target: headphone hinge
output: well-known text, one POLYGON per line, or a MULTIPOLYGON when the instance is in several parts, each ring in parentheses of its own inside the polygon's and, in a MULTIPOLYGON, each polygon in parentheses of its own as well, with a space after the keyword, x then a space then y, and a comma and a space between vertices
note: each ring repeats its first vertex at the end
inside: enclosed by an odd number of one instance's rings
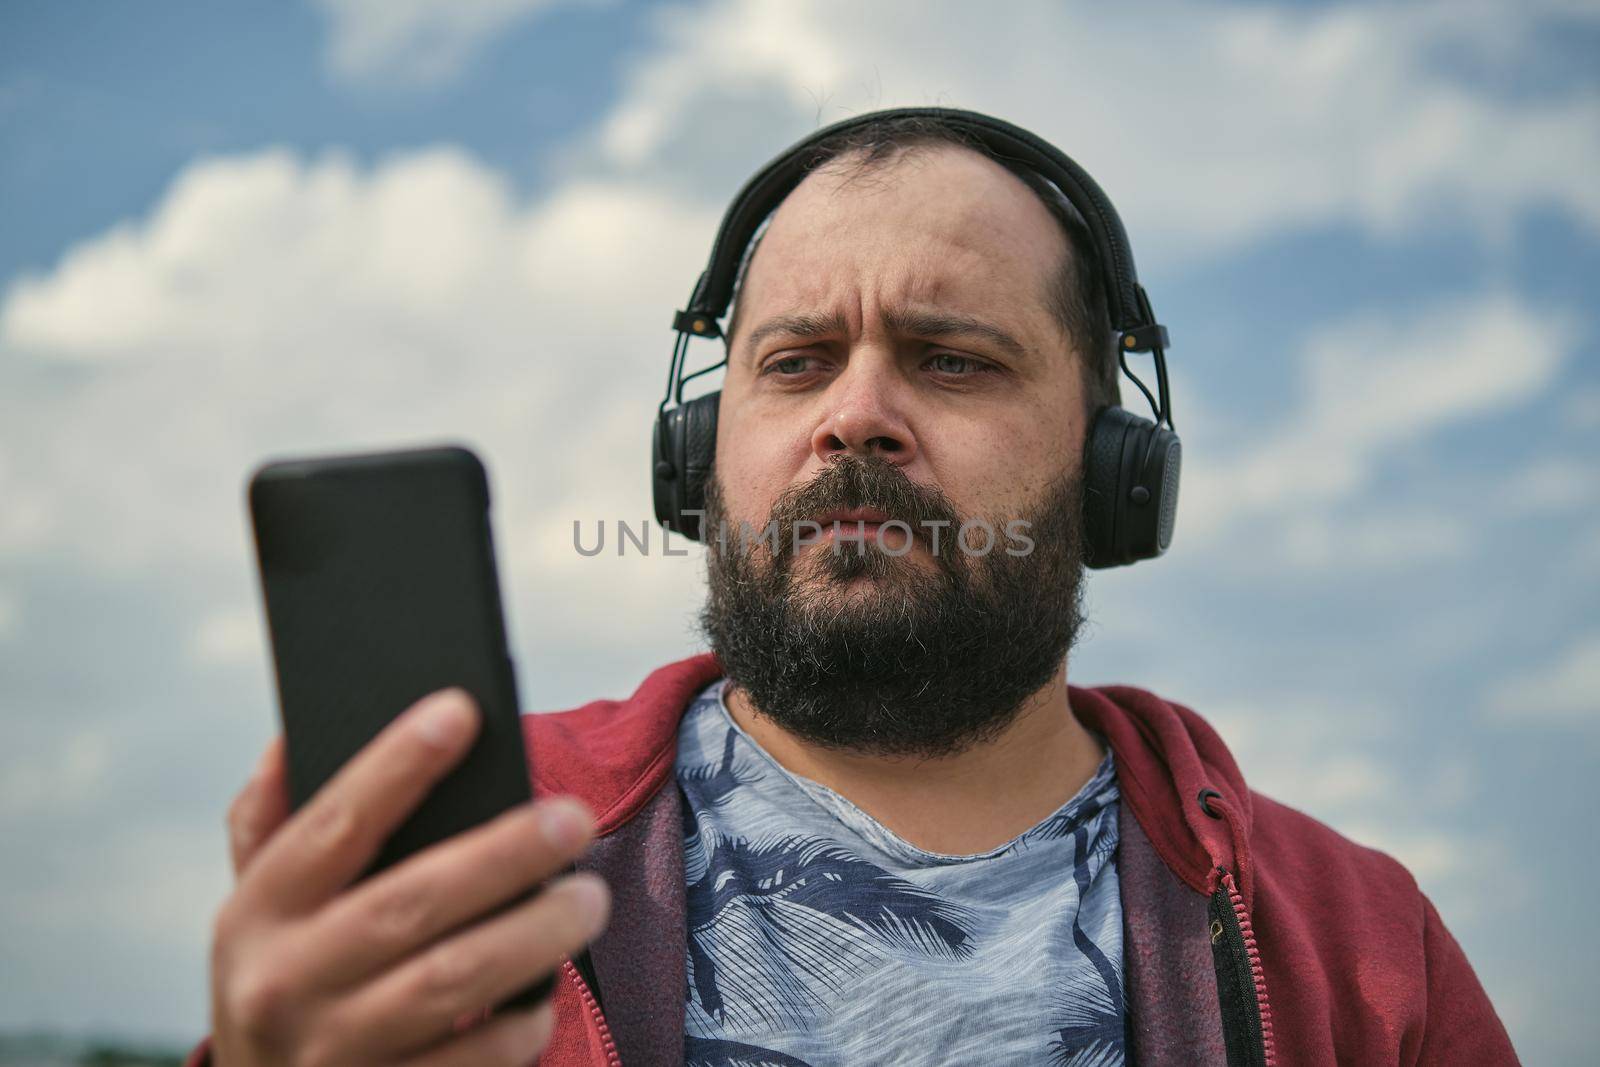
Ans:
POLYGON ((673 320, 673 329, 680 333, 686 333, 701 337, 714 338, 721 336, 721 329, 715 318, 708 313, 691 309, 676 311, 673 320))
POLYGON ((1148 324, 1127 330, 1121 331, 1118 343, 1118 350, 1126 352, 1146 352, 1158 349, 1164 350, 1170 346, 1166 326, 1159 324, 1148 324))

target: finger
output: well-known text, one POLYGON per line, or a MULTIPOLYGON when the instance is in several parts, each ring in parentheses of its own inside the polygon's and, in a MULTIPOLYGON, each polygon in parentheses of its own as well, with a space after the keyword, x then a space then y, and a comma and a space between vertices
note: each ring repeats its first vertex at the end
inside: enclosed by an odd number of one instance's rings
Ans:
POLYGON ((453 1021, 468 1013, 501 1002, 557 968, 561 960, 599 934, 609 913, 609 893, 600 877, 586 871, 557 880, 534 899, 477 924, 426 949, 345 998, 331 1013, 333 1026, 363 1049, 405 1051, 436 1041, 451 1031, 453 1021))
POLYGON ((268 743, 247 783, 230 806, 227 818, 231 861, 236 878, 240 876, 260 847, 288 817, 287 785, 281 736, 268 743))
POLYGON ((300 913, 320 905, 364 870, 388 836, 468 751, 481 722, 474 702, 464 690, 453 688, 431 694, 407 709, 366 745, 306 802, 261 849, 239 889, 249 904, 283 914, 300 913))
POLYGON ((525 1067, 533 1062, 548 1044, 554 1028, 553 1006, 547 1002, 532 1011, 501 1014, 425 1053, 402 1061, 403 1067, 475 1067, 480 1064, 525 1067))
POLYGON ((445 934, 511 900, 567 867, 593 837, 593 817, 577 798, 561 797, 515 808, 493 820, 425 850, 339 896, 309 919, 295 935, 306 974, 315 974, 320 988, 342 988, 381 970, 445 934))

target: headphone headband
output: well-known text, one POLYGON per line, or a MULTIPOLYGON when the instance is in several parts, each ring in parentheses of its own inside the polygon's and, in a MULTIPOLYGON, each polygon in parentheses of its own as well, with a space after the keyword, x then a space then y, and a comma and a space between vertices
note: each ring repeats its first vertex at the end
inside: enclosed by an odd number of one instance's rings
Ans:
POLYGON ((868 113, 827 126, 782 152, 746 183, 725 212, 706 268, 696 284, 687 308, 676 315, 673 325, 679 332, 709 337, 720 336, 719 321, 729 309, 740 260, 759 226, 818 163, 818 150, 826 141, 884 120, 927 118, 952 127, 984 146, 998 158, 1014 161, 1052 181, 1084 217, 1103 266, 1111 325, 1120 335, 1118 349, 1125 352, 1158 351, 1168 346, 1165 328, 1158 324, 1138 280, 1126 231, 1110 200, 1086 171, 1054 146, 1026 130, 991 116, 965 110, 927 107, 895 109, 868 113))
POLYGON ((1163 554, 1172 538, 1181 450, 1172 422, 1164 354, 1168 339, 1138 281, 1125 229, 1107 197, 1084 170, 1048 142, 1002 120, 969 111, 939 108, 911 108, 874 112, 828 126, 781 153, 745 184, 723 217, 706 270, 700 276, 686 310, 677 312, 673 325, 677 336, 652 441, 652 482, 656 516, 667 528, 698 541, 715 462, 720 391, 684 400, 684 384, 725 364, 727 359, 687 375, 683 374, 689 338, 723 336, 719 321, 727 312, 743 257, 761 224, 831 150, 824 142, 883 120, 928 119, 959 133, 998 160, 1052 182, 1082 215, 1097 251, 1120 365, 1152 405, 1154 423, 1113 404, 1099 408, 1085 438, 1083 505, 1089 567, 1120 566, 1163 554), (1152 352, 1160 400, 1128 369, 1127 352, 1152 352))

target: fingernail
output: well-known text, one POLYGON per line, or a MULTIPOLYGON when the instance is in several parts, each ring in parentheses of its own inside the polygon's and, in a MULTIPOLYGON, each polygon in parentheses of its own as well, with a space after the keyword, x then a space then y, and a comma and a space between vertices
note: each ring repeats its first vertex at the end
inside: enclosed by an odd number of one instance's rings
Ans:
POLYGON ((248 780, 253 784, 259 782, 264 778, 271 763, 276 743, 269 743, 259 758, 248 780))
POLYGON ((540 828, 550 843, 561 850, 569 850, 581 844, 587 832, 587 817, 570 802, 560 801, 550 803, 542 808, 539 815, 540 828))
POLYGON ((417 732, 427 742, 441 748, 449 747, 458 740, 468 727, 472 713, 468 695, 460 688, 451 688, 430 696, 418 712, 417 732))
POLYGON ((570 877, 570 890, 585 918, 588 929, 595 935, 605 926, 609 909, 609 890, 602 878, 592 873, 581 872, 570 877))
POLYGON ((532 1015, 529 1028, 531 1032, 531 1043, 537 1044, 538 1048, 542 1049, 544 1044, 548 1041, 554 1026, 554 1008, 552 1003, 547 999, 536 1008, 532 1015))

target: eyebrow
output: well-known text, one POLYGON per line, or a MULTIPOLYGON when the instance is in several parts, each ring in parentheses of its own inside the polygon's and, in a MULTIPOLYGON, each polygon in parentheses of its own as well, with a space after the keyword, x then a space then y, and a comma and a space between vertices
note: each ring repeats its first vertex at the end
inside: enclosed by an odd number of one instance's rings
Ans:
POLYGON ((889 309, 884 314, 885 325, 894 333, 930 338, 952 338, 965 337, 976 338, 989 342, 1015 358, 1021 359, 1027 357, 1027 349, 1011 335, 993 324, 977 318, 959 313, 905 309, 889 309))
POLYGON ((749 348, 754 349, 764 340, 772 336, 781 335, 802 339, 812 339, 833 334, 841 334, 847 332, 848 324, 841 312, 832 315, 810 314, 800 314, 779 316, 769 320, 752 330, 745 343, 749 348))
MULTIPOLYGON (((1015 358, 1026 358, 1028 349, 1011 335, 993 324, 971 316, 950 312, 904 309, 891 309, 884 312, 885 325, 892 333, 929 338, 974 337, 990 342, 1015 358)), ((800 314, 779 316, 769 320, 752 330, 745 343, 753 349, 769 337, 780 335, 803 339, 809 339, 848 332, 848 324, 841 312, 832 315, 800 314)))

